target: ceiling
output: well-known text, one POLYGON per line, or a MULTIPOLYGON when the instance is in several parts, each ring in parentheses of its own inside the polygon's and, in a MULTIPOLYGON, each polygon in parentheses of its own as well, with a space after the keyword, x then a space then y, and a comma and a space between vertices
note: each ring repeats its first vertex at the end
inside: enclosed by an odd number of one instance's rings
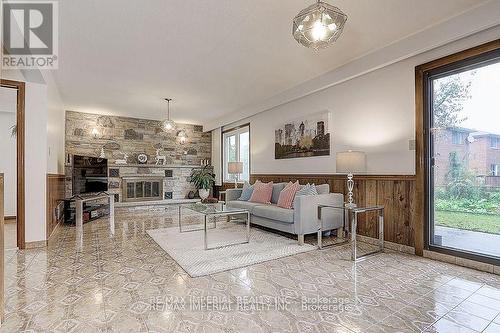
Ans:
POLYGON ((470 9, 485 2, 480 0, 328 0, 329 4, 340 7, 349 17, 343 34, 332 47, 318 52, 302 47, 291 37, 291 20, 299 11, 314 2, 302 0, 149 0, 145 1, 101 0, 67 0, 59 2, 60 18, 59 68, 53 75, 67 110, 155 119, 164 119, 166 107, 162 97, 173 97, 172 117, 175 121, 202 124, 207 121, 226 115, 273 96, 373 51, 470 9))

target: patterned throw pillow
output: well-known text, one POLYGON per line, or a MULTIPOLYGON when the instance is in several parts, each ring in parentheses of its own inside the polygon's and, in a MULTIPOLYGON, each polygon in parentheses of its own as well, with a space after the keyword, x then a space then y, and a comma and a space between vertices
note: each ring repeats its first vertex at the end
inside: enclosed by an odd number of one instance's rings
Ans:
POLYGON ((242 192, 240 198, 237 199, 240 201, 248 201, 251 197, 254 189, 254 185, 251 185, 247 182, 245 182, 243 186, 242 192))
POLYGON ((314 183, 310 185, 309 194, 307 195, 317 195, 320 193, 317 190, 316 186, 314 183))
POLYGON ((289 183, 280 193, 279 198, 277 204, 277 206, 282 208, 291 209, 296 193, 299 189, 300 185, 298 181, 294 182, 296 183, 289 183))
POLYGON ((308 195, 318 195, 318 193, 315 184, 309 184, 309 183, 303 187, 299 190, 297 192, 295 195, 294 201, 295 203, 295 199, 297 196, 308 195))
POLYGON ((273 186, 273 182, 265 183, 260 182, 256 182, 254 185, 254 189, 250 199, 249 202, 262 203, 269 204, 271 199, 273 186))

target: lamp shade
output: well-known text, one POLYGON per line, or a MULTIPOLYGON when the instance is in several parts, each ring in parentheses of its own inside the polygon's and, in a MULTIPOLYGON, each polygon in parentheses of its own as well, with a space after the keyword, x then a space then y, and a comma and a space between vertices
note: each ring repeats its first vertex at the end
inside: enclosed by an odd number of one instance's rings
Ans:
POLYGON ((243 173, 243 162, 228 162, 228 173, 231 174, 239 174, 243 173))
POLYGON ((338 152, 336 155, 336 173, 362 173, 366 171, 366 153, 359 151, 347 151, 345 152, 338 152))

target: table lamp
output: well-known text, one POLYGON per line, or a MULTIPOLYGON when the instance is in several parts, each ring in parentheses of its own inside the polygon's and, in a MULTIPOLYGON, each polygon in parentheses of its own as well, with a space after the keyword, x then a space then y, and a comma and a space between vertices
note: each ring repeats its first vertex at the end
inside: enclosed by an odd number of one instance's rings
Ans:
POLYGON ((239 179, 239 175, 243 172, 243 162, 228 162, 228 174, 234 175, 235 183, 235 188, 237 188, 237 183, 239 179))
POLYGON ((336 173, 347 173, 348 197, 348 202, 344 205, 348 208, 354 208, 357 206, 353 201, 353 193, 352 193, 354 186, 353 174, 358 173, 364 173, 366 170, 366 153, 359 151, 354 151, 351 150, 343 152, 338 152, 336 155, 336 173))

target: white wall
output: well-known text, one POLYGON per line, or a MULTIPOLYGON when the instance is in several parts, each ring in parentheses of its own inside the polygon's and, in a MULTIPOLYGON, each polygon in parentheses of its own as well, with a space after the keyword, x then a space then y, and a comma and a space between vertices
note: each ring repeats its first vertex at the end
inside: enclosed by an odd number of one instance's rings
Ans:
MULTIPOLYGON (((9 70, 2 73, 2 78, 20 81, 27 81, 25 87, 25 191, 25 242, 31 242, 46 240, 46 185, 47 163, 47 150, 48 93, 46 84, 30 82, 22 72, 9 70)), ((34 78, 40 77, 33 74, 34 78)))
POLYGON ((65 151, 64 147, 65 129, 65 107, 60 96, 57 86, 50 71, 45 71, 43 76, 47 86, 48 113, 47 124, 47 141, 48 145, 47 150, 47 162, 48 160, 47 172, 54 174, 64 174, 64 169, 65 151))
MULTIPOLYGON (((16 216, 16 166, 16 139, 11 136, 11 126, 16 123, 16 115, 15 111, 16 105, 16 99, 13 100, 14 106, 14 112, 5 112, 3 108, 0 111, 0 173, 4 173, 4 212, 5 216, 16 216)), ((5 96, 5 92, 10 95, 10 90, 2 87, 1 92, 2 100, 5 96)))
POLYGON ((25 157, 26 209, 25 238, 27 242, 41 241, 46 239, 46 201, 47 147, 47 86, 42 84, 30 83, 26 83, 25 110, 25 157))
POLYGON ((25 228, 26 232, 25 237, 26 242, 33 242, 46 240, 46 173, 64 173, 64 106, 62 102, 51 72, 41 73, 37 71, 14 71, 10 70, 2 72, 2 77, 13 80, 26 82, 25 109, 25 181, 26 209, 25 213, 26 219, 25 228))
MULTIPOLYGON (((297 174, 318 173, 335 173, 335 152, 350 149, 361 150, 367 153, 368 174, 415 174, 415 152, 409 150, 409 140, 415 137, 415 101, 414 92, 415 88, 414 75, 415 66, 443 56, 499 38, 500 34, 500 27, 496 27, 433 50, 390 65, 274 108, 256 115, 225 126, 227 128, 243 123, 251 122, 251 173, 293 173, 297 174), (274 160, 274 130, 286 121, 326 110, 331 111, 331 121, 329 125, 332 135, 332 153, 327 157, 300 158, 281 160, 274 160)), ((219 150, 220 146, 213 149, 219 150)))

